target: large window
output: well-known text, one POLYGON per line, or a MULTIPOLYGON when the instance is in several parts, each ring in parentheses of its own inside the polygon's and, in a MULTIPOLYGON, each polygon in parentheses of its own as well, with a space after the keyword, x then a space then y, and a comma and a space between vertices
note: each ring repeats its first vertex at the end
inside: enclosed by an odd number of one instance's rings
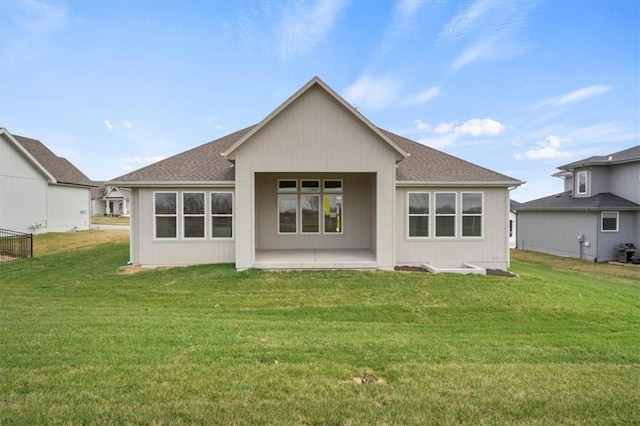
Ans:
POLYGON ((601 230, 604 232, 618 232, 618 212, 602 212, 601 217, 601 230))
POLYGON ((215 239, 218 238, 233 238, 233 193, 229 192, 211 192, 211 237, 215 239))
POLYGON ((295 234, 297 231, 297 195, 279 195, 278 198, 279 211, 278 220, 278 232, 282 234, 295 234))
POLYGON ((322 232, 326 234, 343 233, 343 181, 338 179, 327 179, 322 181, 318 179, 278 179, 278 234, 318 234, 322 232))
POLYGON ((183 228, 184 238, 205 238, 205 194, 200 192, 183 192, 183 228))
POLYGON ((579 171, 577 174, 577 194, 580 195, 586 195, 588 192, 588 176, 587 171, 579 171))
POLYGON ((483 207, 483 193, 462 193, 462 237, 482 237, 483 207))
POLYGON ((408 237, 429 237, 429 193, 425 192, 408 192, 408 237))
POLYGON ((177 194, 174 192, 156 192, 154 195, 154 208, 155 238, 177 238, 177 194))
POLYGON ((456 219, 456 193, 435 193, 435 237, 455 237, 456 235, 455 227, 456 219))

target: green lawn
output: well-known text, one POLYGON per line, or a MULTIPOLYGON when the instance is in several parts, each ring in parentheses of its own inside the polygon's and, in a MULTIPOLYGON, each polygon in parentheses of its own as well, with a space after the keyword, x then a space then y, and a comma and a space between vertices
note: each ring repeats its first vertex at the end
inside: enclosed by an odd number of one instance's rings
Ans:
POLYGON ((232 265, 179 268, 125 274, 119 269, 128 259, 128 243, 104 243, 74 251, 42 250, 37 258, 0 265, 0 424, 186 424, 190 423, 253 424, 640 424, 640 285, 632 279, 567 272, 522 258, 512 265, 519 278, 395 272, 236 272, 232 265))

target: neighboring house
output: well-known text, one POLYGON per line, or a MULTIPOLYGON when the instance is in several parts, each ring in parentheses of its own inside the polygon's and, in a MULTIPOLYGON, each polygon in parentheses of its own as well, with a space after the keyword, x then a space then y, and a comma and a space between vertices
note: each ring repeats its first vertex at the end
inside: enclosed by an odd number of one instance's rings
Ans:
POLYGON ((608 155, 591 157, 558 167, 560 171, 553 175, 564 179, 564 192, 521 204, 518 209, 518 248, 602 262, 616 260, 624 249, 619 244, 631 244, 640 249, 640 145, 608 155))
POLYGON ((92 202, 92 215, 97 216, 107 215, 118 216, 129 216, 130 194, 130 189, 107 185, 103 182, 97 182, 98 186, 93 189, 91 194, 92 202))
POLYGON ((510 200, 509 221, 509 248, 517 248, 517 210, 521 204, 514 200, 510 200))
POLYGON ((14 135, 4 128, 0 128, 0 228, 29 233, 62 232, 73 230, 88 230, 90 226, 91 189, 94 184, 80 171, 67 160, 57 156, 38 140, 14 135))
POLYGON ((237 270, 252 268, 342 268, 391 270, 398 265, 430 265, 459 268, 465 261, 484 268, 506 269, 509 263, 508 232, 509 189, 521 185, 520 181, 462 160, 376 127, 316 76, 258 124, 244 129, 117 178, 108 184, 131 188, 131 263, 142 265, 179 265, 213 263, 235 263, 237 270))

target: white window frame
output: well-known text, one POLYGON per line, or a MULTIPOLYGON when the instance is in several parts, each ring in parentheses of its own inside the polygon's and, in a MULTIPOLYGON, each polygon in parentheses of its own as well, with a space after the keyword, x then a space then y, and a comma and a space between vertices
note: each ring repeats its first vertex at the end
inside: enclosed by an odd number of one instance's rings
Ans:
POLYGON ((277 205, 276 224, 277 234, 285 236, 298 235, 299 227, 298 223, 299 221, 299 201, 297 193, 286 192, 278 194, 277 201, 277 205), (285 197, 293 197, 295 200, 295 213, 296 217, 294 222, 295 226, 295 232, 281 232, 280 225, 281 225, 280 218, 280 200, 285 197))
POLYGON ((301 193, 298 199, 299 215, 299 226, 300 234, 309 235, 316 235, 321 234, 322 227, 323 211, 322 196, 318 193, 301 193), (304 230, 303 217, 303 197, 312 197, 318 199, 318 212, 317 231, 309 232, 304 230))
POLYGON ((611 233, 615 232, 619 232, 619 212, 617 211, 602 211, 600 216, 601 232, 611 233), (615 230, 605 230, 604 227, 604 215, 606 214, 615 214, 616 223, 616 227, 615 230))
POLYGON ((277 182, 277 192, 283 194, 297 194, 298 192, 298 180, 296 179, 278 179, 277 182), (280 185, 281 182, 295 182, 295 187, 291 188, 281 188, 280 185))
POLYGON ((211 209, 211 203, 212 203, 214 194, 231 194, 231 205, 232 207, 231 214, 215 214, 212 209, 209 216, 211 218, 210 225, 210 231, 209 238, 214 241, 219 241, 223 240, 230 241, 234 240, 235 236, 235 193, 232 191, 210 191, 209 205, 211 209), (214 237, 213 234, 214 227, 213 224, 213 217, 231 217, 231 237, 214 237))
POLYGON ((434 192, 433 209, 433 232, 434 238, 441 239, 455 239, 458 234, 458 210, 459 212, 458 203, 458 193, 449 191, 434 192), (437 213, 437 198, 438 194, 453 194, 455 204, 454 208, 455 210, 453 214, 447 213, 448 214, 437 213), (438 217, 454 217, 454 235, 438 236, 437 233, 437 221, 438 217))
POLYGON ((321 183, 320 179, 300 179, 300 193, 314 194, 318 194, 321 193, 321 183), (313 182, 317 183, 317 187, 306 187, 304 186, 304 182, 313 182))
POLYGON ((408 191, 406 198, 406 211, 407 215, 406 226, 406 235, 408 239, 415 240, 421 240, 430 239, 432 234, 431 217, 431 207, 432 197, 430 191, 408 191), (412 214, 410 211, 410 198, 412 194, 426 194, 428 198, 427 203, 427 209, 428 213, 424 214, 412 214), (427 217, 427 236, 410 236, 410 217, 424 217, 427 217))
POLYGON ((344 189, 344 184, 343 179, 323 179, 322 188, 322 192, 324 193, 339 194, 343 193, 344 189), (326 185, 326 182, 340 182, 340 188, 331 188, 327 189, 325 185, 326 185))
POLYGON ((460 193, 460 234, 461 238, 470 239, 480 239, 484 238, 484 214, 485 210, 484 201, 485 197, 483 192, 479 191, 468 191, 460 193), (481 214, 468 213, 464 213, 464 194, 480 194, 481 198, 481 214), (479 236, 464 236, 464 217, 480 217, 480 223, 481 231, 479 236))
POLYGON ((584 170, 576 172, 576 195, 588 195, 589 191, 589 179, 588 171, 584 170), (581 176, 584 176, 584 182, 585 186, 584 191, 580 192, 580 180, 581 176))
POLYGON ((206 193, 201 191, 182 191, 180 199, 181 199, 181 211, 182 235, 182 239, 189 240, 202 240, 206 239, 207 235, 207 219, 206 221, 207 213, 207 200, 206 193), (188 214, 184 212, 185 203, 184 198, 186 194, 201 194, 203 199, 203 212, 196 214, 188 214), (186 219, 192 217, 198 217, 202 218, 203 226, 203 235, 195 237, 187 236, 186 233, 186 219))
POLYGON ((179 232, 179 225, 180 223, 178 219, 179 218, 180 204, 180 198, 177 191, 153 191, 153 214, 154 220, 153 235, 153 239, 161 241, 168 240, 178 240, 179 232), (176 214, 160 214, 156 213, 156 194, 174 194, 176 201, 176 214), (175 221, 176 227, 176 232, 174 237, 157 237, 157 217, 173 217, 175 221))

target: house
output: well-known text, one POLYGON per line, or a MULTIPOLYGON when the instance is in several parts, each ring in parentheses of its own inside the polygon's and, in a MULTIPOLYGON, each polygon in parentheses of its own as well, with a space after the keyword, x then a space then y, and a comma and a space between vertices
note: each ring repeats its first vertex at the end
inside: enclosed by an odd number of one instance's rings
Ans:
POLYGON ((107 185, 103 182, 97 182, 98 186, 94 187, 91 193, 92 203, 92 216, 99 216, 106 215, 111 216, 129 216, 130 194, 130 190, 126 188, 118 187, 107 185))
POLYGON ((90 195, 93 184, 85 175, 66 159, 57 156, 40 141, 11 134, 6 128, 0 128, 0 228, 29 233, 62 232, 73 230, 88 230, 90 226, 91 199, 90 195))
POLYGON ((620 244, 630 244, 637 248, 640 242, 640 145, 608 155, 590 157, 558 167, 559 171, 553 175, 564 180, 564 192, 523 203, 518 208, 518 248, 601 262, 616 260, 622 255, 632 256, 631 250, 626 254, 627 249, 620 244))
POLYGON ((518 180, 451 156, 375 126, 316 76, 257 124, 114 179, 109 184, 131 188, 131 263, 144 266, 234 263, 239 271, 251 268, 343 268, 392 270, 395 266, 428 264, 445 267, 460 267, 465 261, 484 268, 506 269, 509 263, 508 232, 509 190, 522 183, 518 180))
POLYGON ((517 210, 521 204, 514 200, 510 200, 509 219, 509 248, 517 248, 517 210))

